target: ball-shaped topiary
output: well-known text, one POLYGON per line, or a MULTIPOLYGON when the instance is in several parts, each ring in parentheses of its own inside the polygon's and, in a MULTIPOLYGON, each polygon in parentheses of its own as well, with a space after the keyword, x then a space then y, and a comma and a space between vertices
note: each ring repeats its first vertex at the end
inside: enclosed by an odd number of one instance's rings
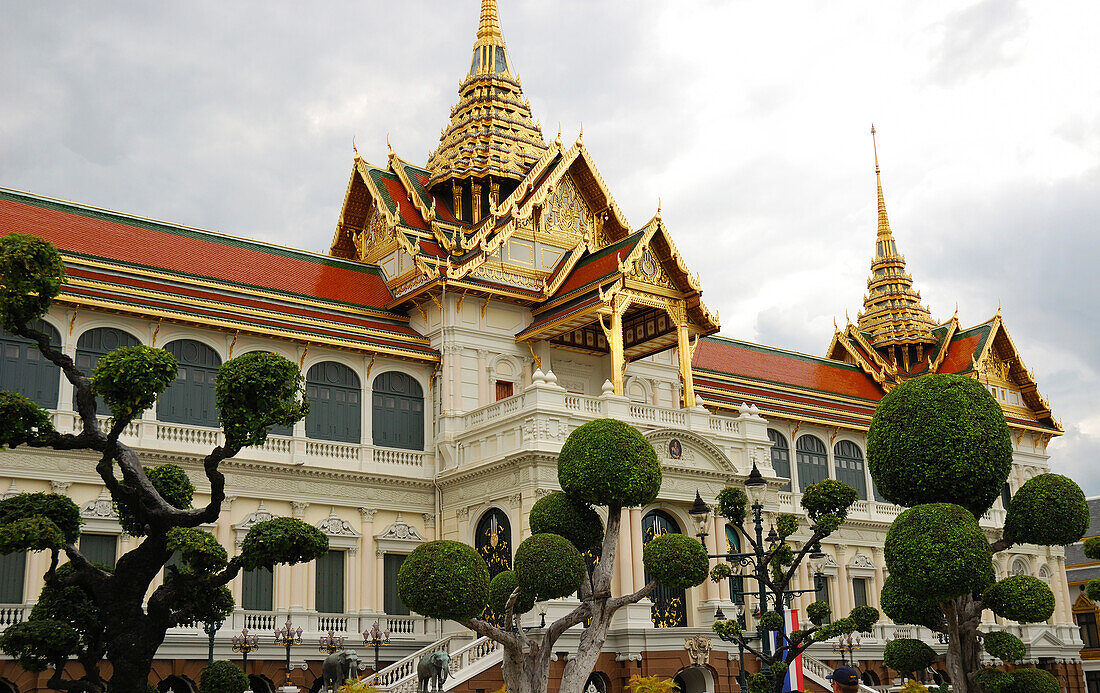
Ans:
POLYGON ((266 439, 270 427, 274 425, 291 426, 307 414, 309 406, 301 373, 296 364, 282 356, 268 352, 250 352, 224 363, 218 370, 216 384, 216 402, 227 444, 246 446, 262 444, 266 439))
POLYGON ((880 603, 883 611, 894 623, 920 625, 936 630, 941 628, 945 619, 942 609, 936 601, 925 598, 919 598, 901 587, 901 583, 892 575, 888 575, 885 580, 880 595, 880 603))
POLYGON ((251 686, 248 677, 236 664, 226 661, 218 661, 211 664, 203 670, 200 676, 199 693, 242 693, 251 686))
POLYGON ((38 493, 22 493, 0 501, 0 526, 23 519, 38 517, 47 519, 59 529, 65 541, 69 543, 75 543, 79 537, 81 520, 79 507, 69 497, 58 494, 36 492, 38 493))
POLYGON ((13 449, 53 430, 49 412, 43 409, 34 401, 18 393, 0 390, 0 447, 6 446, 13 449))
POLYGON ((1026 653, 1026 646, 1016 635, 1003 631, 995 631, 984 635, 983 646, 986 652, 991 656, 1009 663, 1015 662, 1023 658, 1026 653))
POLYGON ((886 394, 878 404, 867 434, 868 467, 880 493, 891 502, 910 507, 929 502, 953 503, 964 507, 979 517, 993 505, 1011 469, 1012 449, 1009 431, 1000 406, 980 383, 964 375, 925 375, 902 383, 886 394))
MULTIPOLYGON (((195 489, 186 472, 182 467, 174 464, 164 464, 145 470, 145 473, 151 484, 166 502, 173 507, 183 509, 191 507, 195 489)), ((115 508, 123 529, 132 536, 144 536, 147 531, 144 521, 138 518, 133 499, 123 497, 115 499, 115 508)))
POLYGON ((1011 672, 1012 683, 1001 689, 1001 693, 1059 693, 1061 689, 1057 678, 1050 673, 1036 668, 1019 668, 1011 672))
POLYGON ((56 525, 46 517, 34 516, 35 517, 22 518, 0 526, 0 555, 22 551, 30 551, 61 550, 64 544, 64 537, 56 525))
POLYGON ((532 534, 552 533, 565 537, 581 552, 590 551, 598 553, 603 542, 604 528, 598 513, 588 504, 577 500, 562 492, 553 492, 541 498, 532 506, 529 517, 532 534))
POLYGON ((1084 541, 1083 549, 1085 556, 1096 560, 1100 560, 1100 537, 1090 537, 1084 541))
POLYGON ((558 480, 564 492, 577 500, 591 504, 621 507, 644 505, 655 499, 661 485, 662 474, 655 450, 637 430, 624 422, 612 419, 598 419, 580 426, 569 437, 563 446, 558 461, 558 480))
POLYGON ((857 501, 859 497, 856 489, 849 485, 833 479, 826 479, 810 485, 804 489, 801 504, 812 520, 817 520, 820 516, 829 515, 845 518, 851 505, 857 501))
POLYGON ((1013 678, 1008 672, 998 669, 988 667, 979 671, 976 675, 976 681, 983 688, 991 693, 1000 693, 1012 684, 1013 678))
POLYGON ((514 568, 519 585, 524 592, 539 600, 553 599, 567 596, 577 591, 587 574, 583 557, 569 540, 557 534, 546 533, 531 535, 515 549, 514 568))
POLYGON ((178 527, 170 529, 167 533, 167 547, 169 551, 178 552, 180 556, 180 564, 197 573, 210 573, 225 567, 228 561, 228 556, 226 551, 211 533, 195 528, 187 528, 178 527))
POLYGON ((779 612, 769 611, 761 615, 758 622, 760 629, 767 631, 780 631, 783 627, 783 617, 779 612))
POLYGON ((1003 534, 1016 543, 1030 543, 1049 546, 1073 544, 1089 529, 1089 509, 1083 492, 1077 484, 1067 477, 1058 474, 1046 473, 1034 477, 1025 482, 1012 498, 1007 512, 1003 534))
POLYGON ((1035 623, 1047 620, 1053 613, 1055 606, 1055 597, 1050 587, 1037 578, 1026 575, 1013 575, 998 581, 986 590, 982 596, 982 602, 999 616, 1023 623, 1035 623))
POLYGON ((818 600, 808 605, 806 611, 807 616, 812 623, 820 626, 828 619, 832 612, 830 603, 825 600, 818 600))
POLYGON ((60 292, 64 274, 62 259, 56 248, 49 242, 35 236, 16 233, 10 233, 0 239, 0 322, 6 331, 13 332, 45 314, 55 296, 60 292))
POLYGON ((993 581, 992 554, 986 537, 972 514, 961 506, 943 503, 916 506, 900 514, 889 527, 885 543, 885 559, 891 577, 898 581, 899 586, 917 598, 948 599, 983 590, 993 581))
POLYGON ((1088 598, 1094 601, 1100 601, 1100 579, 1094 579, 1085 584, 1085 593, 1088 598))
POLYGON ((460 621, 478 616, 488 603, 490 578, 487 565, 474 548, 457 541, 439 540, 422 544, 407 556, 398 573, 398 594, 403 603, 413 611, 428 617, 460 621))
MULTIPOLYGON (((489 606, 495 611, 501 614, 505 613, 508 601, 518 585, 518 578, 513 570, 506 570, 499 573, 490 580, 489 587, 489 606)), ((513 605, 513 612, 517 614, 528 613, 534 606, 535 600, 533 595, 521 591, 513 605)))
POLYGON ((643 545, 643 564, 645 569, 658 584, 677 589, 686 589, 700 584, 707 579, 709 562, 706 550, 699 541, 685 535, 673 533, 666 533, 655 537, 643 545))
POLYGON ((736 527, 740 527, 744 523, 748 501, 745 491, 736 487, 725 487, 718 493, 716 507, 716 514, 724 518, 736 527))
POLYGON ((117 422, 128 422, 138 417, 153 404, 157 396, 176 379, 178 366, 174 356, 165 350, 145 345, 132 345, 118 348, 102 356, 99 360, 92 374, 92 390, 103 398, 117 422))
POLYGON ((76 630, 63 621, 51 619, 32 619, 8 626, 0 635, 0 650, 16 661, 23 668, 32 672, 41 672, 75 653, 79 646, 80 638, 76 630))
POLYGON ((933 649, 919 639, 899 639, 887 641, 883 653, 883 663, 888 667, 904 674, 909 674, 926 669, 935 660, 936 654, 933 649))
POLYGON ((855 624, 858 631, 866 633, 870 633, 874 624, 878 622, 880 615, 879 611, 873 607, 866 605, 854 607, 849 614, 849 617, 855 624))
POLYGON ((280 563, 292 564, 314 560, 324 555, 328 549, 328 538, 318 529, 296 518, 280 517, 258 523, 249 529, 242 543, 240 558, 244 569, 251 570, 261 567, 269 568, 280 563))

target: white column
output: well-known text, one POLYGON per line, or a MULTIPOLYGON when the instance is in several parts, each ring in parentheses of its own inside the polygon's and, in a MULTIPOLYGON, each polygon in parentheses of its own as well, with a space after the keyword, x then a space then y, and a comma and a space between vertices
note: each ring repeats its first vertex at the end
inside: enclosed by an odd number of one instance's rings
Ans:
POLYGON ((381 576, 372 575, 371 567, 375 552, 374 531, 374 517, 377 511, 376 509, 360 508, 362 537, 359 557, 360 565, 360 571, 358 589, 360 596, 360 611, 369 611, 377 609, 374 598, 374 590, 370 588, 381 576))
POLYGON ((642 561, 643 545, 641 508, 630 508, 629 513, 630 520, 628 529, 631 539, 632 553, 634 558, 631 562, 633 570, 632 591, 636 591, 645 586, 644 567, 642 561))
POLYGON ((619 528, 619 547, 617 552, 615 570, 617 587, 620 596, 633 593, 633 565, 636 561, 640 561, 640 557, 634 557, 630 532, 630 510, 620 510, 620 516, 621 520, 619 528))
POLYGON ((850 613, 852 601, 851 592, 852 589, 847 570, 847 547, 843 545, 835 545, 838 568, 838 578, 837 593, 838 593, 837 604, 833 608, 834 618, 845 617, 850 613))
POLYGON ((376 594, 375 606, 376 612, 384 612, 384 607, 385 603, 384 596, 384 579, 381 578, 384 576, 384 561, 385 551, 376 548, 375 553, 376 560, 375 569, 375 574, 376 578, 375 583, 376 587, 375 596, 376 594))

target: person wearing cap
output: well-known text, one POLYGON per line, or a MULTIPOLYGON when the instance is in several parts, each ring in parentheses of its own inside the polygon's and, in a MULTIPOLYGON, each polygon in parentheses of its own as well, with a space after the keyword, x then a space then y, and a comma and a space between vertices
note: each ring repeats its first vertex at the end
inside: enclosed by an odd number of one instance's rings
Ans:
POLYGON ((825 677, 833 682, 833 689, 834 693, 858 693, 859 689, 859 681, 858 674, 854 668, 845 665, 837 668, 830 674, 825 677))

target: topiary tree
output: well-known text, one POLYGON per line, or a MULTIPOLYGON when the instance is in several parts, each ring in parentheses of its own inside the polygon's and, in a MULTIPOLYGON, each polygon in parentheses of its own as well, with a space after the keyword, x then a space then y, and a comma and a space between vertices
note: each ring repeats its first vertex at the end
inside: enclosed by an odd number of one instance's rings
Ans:
POLYGON ((559 637, 570 628, 586 621, 577 653, 568 658, 560 684, 561 691, 581 692, 593 669, 615 612, 648 596, 658 583, 686 589, 706 580, 708 557, 700 542, 680 534, 665 534, 646 543, 642 559, 653 580, 633 594, 611 597, 611 584, 618 548, 622 508, 652 503, 661 487, 661 468, 653 448, 637 430, 618 420, 604 419, 585 423, 571 434, 558 457, 558 477, 563 491, 547 494, 532 506, 529 517, 532 534, 515 549, 514 570, 501 572, 490 581, 487 565, 473 548, 458 542, 444 540, 429 542, 415 549, 403 563, 398 576, 398 595, 410 609, 429 617, 453 620, 504 645, 503 676, 508 693, 542 693, 547 689, 551 654, 559 637), (518 616, 534 607, 534 601, 570 596, 576 592, 581 604, 545 628, 545 632, 529 635, 518 628, 518 616), (478 617, 487 603, 504 616, 502 628, 478 617), (607 507, 606 529, 592 505, 607 507))
MULTIPOLYGON (((947 665, 956 693, 1015 690, 1002 673, 980 667, 979 625, 985 608, 1012 620, 1028 623, 1047 620, 1054 610, 1055 598, 1048 585, 1031 576, 1011 576, 996 582, 992 556, 1017 544, 1064 545, 1077 541, 1088 528, 1089 515, 1083 492, 1072 480, 1058 474, 1042 474, 1027 481, 1010 501, 1001 538, 990 543, 977 521, 990 508, 1006 482, 1012 463, 1012 447, 1008 428, 999 405, 976 379, 955 375, 927 375, 897 385, 880 401, 867 433, 868 466, 878 489, 888 501, 910 508, 896 517, 887 534, 885 557, 889 573, 880 596, 884 613, 897 623, 920 625, 948 636, 947 665)), ((987 634, 986 649, 993 657, 1019 659, 1024 653, 1023 643, 1002 633, 987 634)), ((1039 675, 1021 674, 1020 681, 1039 686, 1039 675)))
POLYGON ((200 675, 199 693, 242 693, 248 689, 250 685, 248 677, 236 664, 225 660, 214 662, 205 668, 200 675))
POLYGON ((899 638, 888 641, 883 649, 883 662, 886 667, 897 671, 906 677, 913 678, 916 672, 925 670, 936 660, 937 656, 934 650, 924 642, 918 639, 899 638))
MULTIPOLYGON (((853 487, 835 480, 827 479, 805 488, 801 502, 810 520, 810 535, 797 551, 788 540, 801 528, 797 515, 783 513, 775 518, 775 541, 765 540, 759 532, 749 532, 745 524, 749 509, 746 493, 737 487, 726 487, 717 496, 716 513, 740 529, 761 568, 757 573, 763 577, 764 602, 757 629, 769 637, 776 632, 778 645, 773 652, 765 653, 764 649, 752 645, 739 620, 717 621, 712 627, 715 633, 724 640, 737 643, 754 654, 761 663, 761 672, 748 679, 748 689, 780 693, 783 689, 785 672, 800 654, 812 644, 857 631, 868 633, 879 618, 878 610, 868 606, 855 607, 849 615, 825 624, 831 613, 829 602, 817 601, 809 604, 805 612, 812 626, 788 633, 784 632, 784 621, 781 610, 788 597, 793 597, 792 583, 801 563, 807 556, 820 549, 820 541, 836 531, 845 521, 848 510, 858 498, 858 492, 853 487)), ((728 563, 720 563, 711 570, 711 578, 716 581, 727 579, 734 574, 728 563)), ((761 506, 752 506, 751 511, 759 518, 761 506)), ((753 475, 759 474, 754 464, 753 475)))
POLYGON ((218 371, 215 394, 226 440, 201 461, 210 490, 207 504, 193 508, 194 486, 183 468, 169 464, 145 468, 135 452, 118 437, 176 377, 176 360, 166 351, 147 346, 124 347, 102 356, 90 378, 77 369, 71 358, 49 344, 49 336, 34 327, 60 290, 65 277, 61 257, 50 243, 31 236, 10 234, 0 239, 0 323, 5 329, 34 342, 43 356, 59 367, 74 389, 80 430, 66 435, 52 429, 49 414, 23 395, 0 391, 0 446, 91 451, 98 457, 95 469, 111 495, 124 530, 141 542, 118 560, 114 570, 91 564, 79 549, 79 511, 69 498, 55 494, 23 494, 0 501, 0 551, 49 551, 50 557, 43 590, 28 620, 0 633, 0 649, 32 671, 53 670, 47 686, 59 690, 96 693, 144 691, 154 655, 169 628, 186 623, 222 621, 235 606, 227 584, 243 569, 309 561, 325 554, 328 539, 318 530, 298 520, 282 518, 257 524, 247 534, 240 554, 232 558, 201 525, 217 521, 225 495, 225 479, 218 466, 247 446, 262 443, 272 425, 291 425, 307 413, 303 380, 294 363, 270 353, 252 353, 227 361, 218 371), (97 395, 110 407, 112 417, 102 427, 96 417, 97 395), (81 665, 80 678, 67 678, 64 669, 70 658, 81 665), (104 658, 111 663, 111 679, 105 681, 98 664, 104 658), (163 569, 164 582, 144 598, 163 569), (175 553, 180 563, 164 568, 175 553), (63 554, 69 561, 59 566, 63 554))

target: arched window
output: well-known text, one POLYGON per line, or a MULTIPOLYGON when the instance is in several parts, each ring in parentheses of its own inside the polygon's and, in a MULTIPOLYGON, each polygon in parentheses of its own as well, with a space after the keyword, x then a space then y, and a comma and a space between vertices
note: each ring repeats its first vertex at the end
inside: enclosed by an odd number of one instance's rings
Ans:
POLYGON ((837 480, 847 484, 856 489, 859 499, 866 500, 867 494, 864 457, 861 450, 854 442, 843 440, 834 445, 834 457, 837 480))
MULTIPOLYGON (((475 550, 485 561, 489 569, 490 579, 503 571, 512 569, 512 554, 510 524, 506 513, 496 508, 492 508, 483 514, 477 524, 475 532, 475 550)), ((496 613, 491 606, 487 606, 481 615, 483 619, 501 627, 505 626, 503 613, 496 613)))
MULTIPOLYGON (((652 601, 651 614, 654 625, 659 628, 668 627, 686 627, 686 590, 657 585, 650 597, 652 601)), ((643 544, 662 534, 671 533, 681 533, 680 527, 670 515, 660 510, 652 510, 644 516, 642 522, 643 544)), ((653 578, 645 571, 644 579, 646 584, 653 578)))
MULTIPOLYGON (((740 536, 736 528, 731 524, 726 524, 725 528, 726 542, 726 553, 731 554, 736 553, 740 553, 742 549, 740 536)), ((729 577, 729 588, 732 601, 736 604, 744 604, 745 599, 744 594, 744 578, 737 575, 729 577)), ((735 571, 739 570, 735 561, 730 561, 731 565, 735 571)))
MULTIPOLYGON (((126 346, 134 346, 140 344, 140 339, 118 328, 102 327, 85 331, 78 339, 76 355, 76 365, 83 373, 90 376, 101 357, 118 348, 126 346)), ((109 413, 109 409, 105 402, 98 395, 96 399, 97 412, 101 414, 109 413)), ((74 410, 75 408, 75 392, 74 394, 74 410)))
POLYGON ((311 438, 353 443, 361 443, 361 387, 359 378, 348 366, 334 362, 323 362, 311 366, 306 375, 306 388, 311 407, 306 419, 306 436, 311 438))
POLYGON ((798 474, 799 490, 804 492, 811 484, 826 480, 829 476, 828 471, 827 450, 823 441, 812 435, 804 435, 797 439, 796 447, 797 469, 798 474))
MULTIPOLYGON (((0 390, 16 392, 34 401, 44 408, 54 409, 58 407, 59 390, 61 373, 60 368, 45 358, 34 343, 17 335, 0 330, 0 390)), ((59 332, 46 322, 39 320, 32 326, 48 335, 50 344, 60 350, 61 340, 59 332)))
POLYGON ((372 422, 374 444, 378 446, 420 450, 424 450, 424 400, 421 385, 409 375, 396 371, 381 373, 374 381, 372 397, 372 422))
POLYGON ((217 371, 221 364, 221 359, 211 347, 194 340, 184 339, 171 342, 163 347, 177 359, 178 371, 176 379, 158 398, 157 417, 162 421, 212 427, 219 425, 215 391, 217 371))
POLYGON ((1016 558, 1011 565, 1011 575, 1015 576, 1022 575, 1030 575, 1030 569, 1026 560, 1022 558, 1016 558))
POLYGON ((877 674, 871 670, 864 670, 861 676, 862 683, 868 686, 880 686, 880 680, 877 674))
MULTIPOLYGON (((771 452, 771 460, 772 466, 777 476, 782 478, 791 479, 790 457, 790 452, 787 440, 781 433, 773 429, 768 429, 767 434, 772 443, 771 452)), ((789 482, 779 490, 784 491, 791 491, 791 483, 789 482)))

